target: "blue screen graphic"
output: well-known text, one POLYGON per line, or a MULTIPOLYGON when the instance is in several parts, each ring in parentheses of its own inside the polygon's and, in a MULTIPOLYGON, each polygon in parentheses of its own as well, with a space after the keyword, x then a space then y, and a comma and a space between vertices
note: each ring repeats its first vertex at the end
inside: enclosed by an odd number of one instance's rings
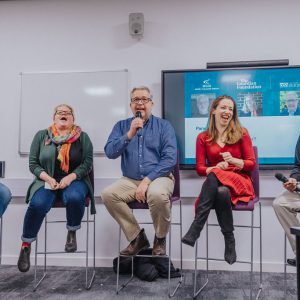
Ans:
POLYGON ((180 164, 185 165, 195 165, 195 147, 197 135, 206 129, 211 101, 221 95, 229 95, 235 99, 240 120, 243 126, 247 128, 254 144, 258 147, 260 165, 284 165, 293 164, 296 142, 300 133, 300 66, 292 67, 264 68, 223 69, 215 70, 163 71, 163 113, 165 118, 170 120, 176 131, 180 152, 180 164))

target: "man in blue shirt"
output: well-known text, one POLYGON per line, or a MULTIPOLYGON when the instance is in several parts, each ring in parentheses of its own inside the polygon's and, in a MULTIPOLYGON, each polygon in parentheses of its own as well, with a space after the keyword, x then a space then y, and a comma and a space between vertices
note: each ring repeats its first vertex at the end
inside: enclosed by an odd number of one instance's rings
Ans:
POLYGON ((152 96, 148 87, 137 87, 132 90, 130 106, 133 114, 133 117, 118 122, 114 127, 105 146, 105 152, 108 158, 113 159, 121 156, 121 167, 123 177, 105 189, 101 194, 102 199, 107 209, 114 219, 118 222, 130 244, 125 249, 120 252, 121 255, 135 255, 142 250, 148 248, 150 245, 144 231, 140 227, 127 203, 132 201, 147 202, 148 204, 155 231, 155 235, 152 254, 155 255, 166 255, 166 236, 168 232, 170 223, 170 196, 172 195, 174 187, 174 177, 172 173, 177 159, 177 144, 174 130, 168 121, 154 116, 151 114, 153 106, 152 96))

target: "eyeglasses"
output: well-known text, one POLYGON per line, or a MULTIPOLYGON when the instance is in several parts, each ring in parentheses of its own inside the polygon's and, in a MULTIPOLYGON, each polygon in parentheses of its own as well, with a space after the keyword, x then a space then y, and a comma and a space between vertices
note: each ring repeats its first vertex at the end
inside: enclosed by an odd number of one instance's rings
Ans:
POLYGON ((135 97, 137 98, 133 98, 132 97, 131 102, 135 104, 141 104, 139 103, 144 104, 145 104, 152 100, 151 98, 147 98, 145 97, 141 98, 135 97))
POLYGON ((56 113, 54 114, 61 115, 68 115, 69 116, 74 114, 70 111, 56 111, 56 113))

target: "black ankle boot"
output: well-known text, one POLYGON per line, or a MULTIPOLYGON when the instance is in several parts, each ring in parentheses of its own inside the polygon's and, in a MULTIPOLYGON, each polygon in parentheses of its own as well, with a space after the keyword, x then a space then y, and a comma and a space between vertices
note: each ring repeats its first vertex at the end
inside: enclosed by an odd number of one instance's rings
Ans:
POLYGON ((67 236, 67 240, 65 246, 65 251, 68 252, 75 252, 77 249, 76 232, 77 231, 73 231, 69 230, 67 236))
POLYGON ((182 239, 181 238, 182 243, 186 244, 193 247, 194 246, 196 241, 199 237, 203 226, 201 226, 200 222, 196 219, 194 219, 194 220, 190 227, 188 231, 182 239))
POLYGON ((21 247, 20 255, 19 256, 18 263, 17 265, 20 272, 27 272, 30 268, 30 258, 31 246, 30 243, 28 247, 21 247))
POLYGON ((225 261, 231 265, 232 264, 235 262, 237 257, 235 247, 235 239, 233 233, 224 233, 225 244, 225 248, 224 257, 225 261))

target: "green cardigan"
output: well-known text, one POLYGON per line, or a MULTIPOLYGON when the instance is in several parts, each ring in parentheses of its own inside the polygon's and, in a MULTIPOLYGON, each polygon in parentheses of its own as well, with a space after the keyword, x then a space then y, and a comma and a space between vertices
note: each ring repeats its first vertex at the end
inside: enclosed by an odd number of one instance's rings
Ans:
MULTIPOLYGON (((34 194, 40 187, 44 186, 45 182, 40 179, 41 172, 45 171, 49 176, 53 177, 54 173, 56 156, 56 148, 55 144, 50 141, 50 144, 49 141, 48 129, 38 131, 35 135, 31 145, 29 159, 29 168, 31 172, 35 175, 35 179, 31 184, 28 189, 26 197, 27 204, 31 199, 34 194)), ((96 213, 93 189, 92 184, 89 177, 89 173, 93 167, 93 146, 89 137, 85 132, 81 132, 80 139, 83 151, 82 156, 82 162, 74 171, 77 177, 77 180, 83 180, 87 184, 88 190, 88 195, 91 200, 91 213, 94 214, 96 213)))

